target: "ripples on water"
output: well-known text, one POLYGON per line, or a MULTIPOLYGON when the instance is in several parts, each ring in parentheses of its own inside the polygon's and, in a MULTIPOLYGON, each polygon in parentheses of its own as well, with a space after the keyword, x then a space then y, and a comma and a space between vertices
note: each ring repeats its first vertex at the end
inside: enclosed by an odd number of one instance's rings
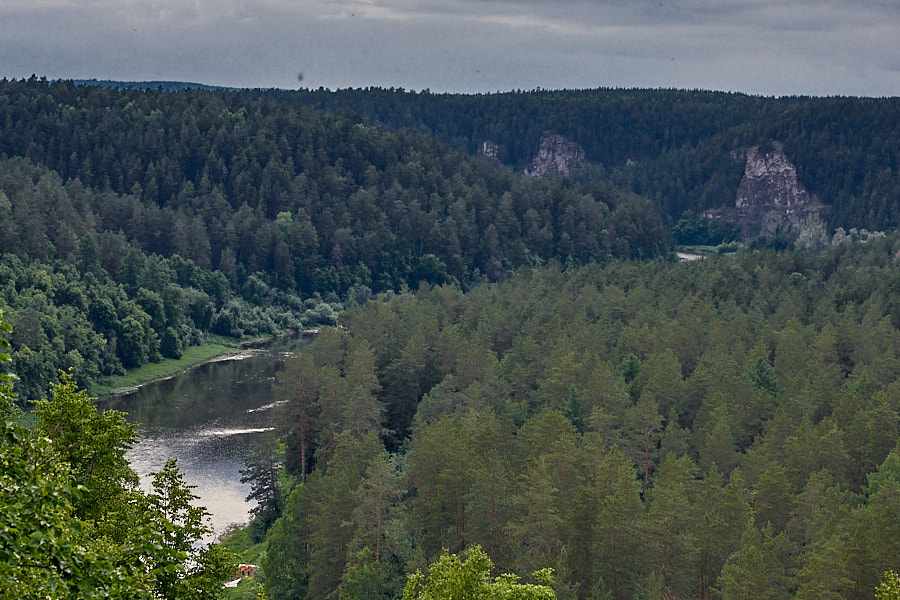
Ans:
POLYGON ((140 476, 145 490, 150 488, 150 473, 161 470, 169 458, 175 458, 186 482, 196 487, 193 492, 212 515, 211 520, 216 534, 221 534, 229 525, 247 523, 252 505, 245 500, 251 488, 239 481, 245 458, 252 453, 254 442, 272 428, 273 411, 279 404, 274 387, 275 375, 283 366, 284 351, 264 351, 241 360, 221 361, 205 364, 170 379, 149 384, 130 394, 100 400, 100 410, 114 409, 126 412, 128 420, 137 424, 142 440, 126 454, 132 466, 140 476))
POLYGON ((265 411, 269 410, 277 406, 286 403, 283 401, 279 401, 261 406, 257 408, 250 409, 246 412, 249 414, 256 412, 265 411))

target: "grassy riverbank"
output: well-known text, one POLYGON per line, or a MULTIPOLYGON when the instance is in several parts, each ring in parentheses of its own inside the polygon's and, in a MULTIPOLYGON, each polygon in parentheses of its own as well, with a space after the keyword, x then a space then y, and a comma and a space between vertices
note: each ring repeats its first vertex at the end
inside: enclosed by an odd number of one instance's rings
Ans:
MULTIPOLYGON (((249 527, 243 526, 234 529, 226 534, 220 542, 225 548, 236 554, 239 563, 260 565, 266 548, 265 543, 254 542, 251 537, 249 527)), ((254 600, 258 597, 256 592, 261 591, 264 575, 260 569, 255 572, 253 577, 244 580, 235 588, 226 589, 223 596, 228 600, 254 600)))
POLYGON ((148 363, 138 368, 129 370, 123 375, 113 376, 93 385, 90 390, 91 395, 98 397, 107 395, 124 393, 144 384, 170 377, 192 367, 220 357, 240 352, 243 346, 240 339, 218 336, 210 336, 209 342, 202 346, 194 346, 184 349, 181 359, 164 359, 158 363, 148 363))
POLYGON ((699 256, 707 256, 715 254, 726 254, 734 252, 745 246, 738 242, 730 242, 717 245, 676 245, 675 249, 677 253, 681 253, 699 256))

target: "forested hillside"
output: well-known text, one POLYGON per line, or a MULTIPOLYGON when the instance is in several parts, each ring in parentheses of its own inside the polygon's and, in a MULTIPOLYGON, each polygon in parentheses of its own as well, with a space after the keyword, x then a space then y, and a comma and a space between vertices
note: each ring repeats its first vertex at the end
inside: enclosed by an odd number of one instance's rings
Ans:
POLYGON ((868 598, 900 553, 900 233, 822 232, 821 253, 759 247, 688 263, 673 263, 670 228, 711 232, 698 211, 733 203, 748 146, 784 147, 807 188, 829 207, 829 225, 889 230, 900 224, 897 99, 765 98, 707 92, 594 90, 460 96, 388 90, 306 91, 131 89, 31 79, 0 82, 0 383, 0 419, 17 416, 5 371, 17 373, 18 402, 41 397, 30 431, 8 422, 0 448, 9 472, 0 473, 1 539, 0 576, 23 596, 52 588, 136 597, 215 595, 229 557, 197 552, 200 512, 187 509, 190 493, 173 464, 160 473, 153 493, 138 492, 123 457, 135 434, 114 412, 97 415, 80 386, 207 342, 211 334, 240 337, 325 324, 313 345, 290 359, 280 382, 281 417, 267 444, 249 459, 244 474, 258 503, 250 532, 265 543, 263 582, 271 600, 338 598, 375 600, 401 597, 407 574, 433 566, 430 574, 414 578, 405 596, 426 598, 460 562, 441 553, 466 551, 480 587, 507 598, 525 590, 562 600, 649 598, 868 598), (530 178, 520 173, 547 132, 581 143, 593 165, 572 177, 530 178), (501 145, 500 161, 473 155, 484 140, 501 145), (537 585, 518 587, 510 571, 537 585), (59 369, 72 369, 54 388, 59 369))
POLYGON ((0 153, 26 158, 86 187, 118 194, 122 205, 102 226, 139 240, 144 250, 168 256, 174 253, 240 278, 262 270, 275 288, 344 295, 353 284, 365 285, 375 291, 398 289, 404 283, 458 281, 465 287, 485 276, 499 279, 505 269, 557 256, 585 261, 607 256, 648 257, 666 253, 669 244, 654 211, 646 202, 602 184, 584 187, 564 181, 535 183, 484 160, 473 160, 424 135, 406 132, 392 134, 345 115, 319 115, 303 108, 238 94, 188 90, 175 93, 109 89, 33 80, 4 82, 0 88, 0 153))
POLYGON ((15 326, 11 339, 17 392, 22 401, 44 397, 60 369, 72 369, 79 384, 90 386, 100 378, 164 358, 179 358, 185 347, 205 343, 209 333, 235 337, 274 334, 317 324, 335 324, 335 307, 314 296, 303 302, 295 293, 271 289, 261 278, 252 275, 241 280, 201 267, 191 260, 170 252, 168 258, 148 251, 139 236, 128 235, 108 222, 115 215, 134 209, 129 218, 159 233, 158 210, 145 209, 131 199, 86 188, 77 181, 63 182, 57 174, 20 159, 0 159, 0 268, 0 305, 15 326))
MULTIPOLYGON (((354 308, 343 313, 344 329, 323 330, 311 350, 298 356, 283 378, 285 410, 281 424, 285 475, 279 486, 258 474, 253 483, 262 498, 256 526, 268 529, 267 586, 271 598, 328 598, 367 572, 380 587, 379 599, 393 597, 407 573, 434 560, 444 548, 453 553, 479 543, 502 571, 527 574, 546 565, 555 568, 558 598, 872 598, 875 586, 900 553, 900 457, 898 443, 900 369, 898 236, 843 245, 820 254, 750 250, 690 263, 623 262, 564 269, 557 265, 521 271, 502 283, 481 286, 465 294, 452 286, 426 287, 354 308)), ((280 460, 273 446, 269 464, 280 460)))
POLYGON ((463 289, 483 280, 500 280, 518 266, 539 264, 553 257, 580 264, 613 256, 643 258, 667 255, 671 237, 650 202, 602 183, 578 184, 565 180, 535 182, 492 163, 463 155, 422 134, 388 132, 344 115, 319 115, 299 105, 283 105, 234 93, 187 90, 175 92, 109 89, 33 79, 0 82, 0 187, 0 248, 4 272, 1 302, 14 326, 13 353, 21 399, 44 394, 57 369, 73 367, 82 383, 179 352, 180 347, 203 342, 208 332, 232 335, 271 333, 333 320, 340 303, 363 301, 372 293, 418 286, 418 281, 458 283, 463 289))
POLYGON ((754 145, 781 142, 806 188, 832 209, 825 215, 831 227, 882 229, 900 226, 900 98, 768 98, 717 92, 666 90, 629 90, 613 89, 515 92, 477 95, 436 94, 389 89, 352 89, 261 93, 275 101, 296 101, 324 110, 346 109, 393 128, 407 128, 435 135, 462 152, 477 153, 485 140, 501 145, 500 160, 523 171, 537 151, 544 134, 560 134, 584 147, 587 159, 600 166, 599 176, 652 199, 673 224, 684 210, 698 211, 733 205, 744 165, 733 153, 754 145))

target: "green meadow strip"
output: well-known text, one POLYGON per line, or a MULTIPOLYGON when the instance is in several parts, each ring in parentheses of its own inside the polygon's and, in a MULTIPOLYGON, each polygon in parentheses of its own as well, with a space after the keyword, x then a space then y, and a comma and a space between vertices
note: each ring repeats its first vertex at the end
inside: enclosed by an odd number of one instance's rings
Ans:
POLYGON ((97 397, 126 393, 144 384, 173 376, 190 368, 222 356, 241 352, 236 340, 217 336, 214 342, 201 346, 194 346, 184 349, 181 359, 164 359, 157 363, 148 363, 128 371, 122 375, 113 376, 91 387, 91 394, 97 397))

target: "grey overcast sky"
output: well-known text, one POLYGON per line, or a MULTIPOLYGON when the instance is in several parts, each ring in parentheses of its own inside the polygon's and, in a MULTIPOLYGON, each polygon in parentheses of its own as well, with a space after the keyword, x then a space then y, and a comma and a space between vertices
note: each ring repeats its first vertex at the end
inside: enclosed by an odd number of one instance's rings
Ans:
POLYGON ((375 86, 463 93, 513 90, 610 87, 693 88, 776 95, 900 96, 900 0, 208 0, 0 0, 0 77, 96 78, 132 81, 173 80, 239 87, 336 88, 375 86))

